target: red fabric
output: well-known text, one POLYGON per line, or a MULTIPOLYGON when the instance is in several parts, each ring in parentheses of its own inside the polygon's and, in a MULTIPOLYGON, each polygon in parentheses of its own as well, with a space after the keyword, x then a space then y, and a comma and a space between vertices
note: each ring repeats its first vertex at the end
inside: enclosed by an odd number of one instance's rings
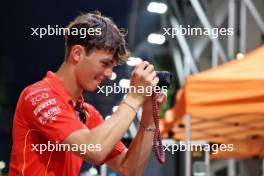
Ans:
MULTIPOLYGON (((46 77, 42 80, 24 89, 20 96, 14 117, 13 128, 13 142, 9 174, 10 176, 25 175, 46 175, 50 176, 57 175, 78 175, 82 164, 82 159, 70 152, 60 151, 44 151, 42 154, 33 147, 39 144, 37 148, 40 149, 40 144, 49 144, 47 143, 57 144, 61 143, 66 137, 77 130, 86 128, 91 129, 97 126, 103 122, 103 119, 99 112, 92 106, 84 102, 84 108, 86 112, 86 124, 83 124, 80 120, 73 107, 72 98, 66 91, 63 85, 55 76, 52 72, 48 72, 46 77)), ((122 152, 126 148, 120 141, 106 159, 108 160, 113 158, 122 152)), ((81 95, 78 100, 83 102, 83 98, 81 95)))

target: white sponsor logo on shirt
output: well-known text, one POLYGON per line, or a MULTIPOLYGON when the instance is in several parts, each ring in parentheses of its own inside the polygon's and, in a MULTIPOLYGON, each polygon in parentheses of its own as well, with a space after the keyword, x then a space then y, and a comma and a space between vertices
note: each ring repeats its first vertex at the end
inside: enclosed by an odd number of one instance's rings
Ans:
POLYGON ((60 107, 58 105, 54 107, 52 107, 45 112, 43 114, 40 118, 39 116, 39 122, 43 125, 48 121, 52 122, 56 120, 57 116, 56 118, 56 115, 61 113, 60 107))
POLYGON ((34 111, 34 114, 37 116, 38 113, 43 109, 48 106, 56 103, 56 100, 55 99, 52 99, 48 100, 39 105, 34 111))
POLYGON ((48 121, 52 122, 56 120, 57 117, 56 116, 52 116, 48 117, 41 116, 39 119, 39 122, 43 125, 48 121))
POLYGON ((43 88, 41 89, 37 89, 33 90, 28 94, 26 95, 24 99, 26 100, 33 95, 39 92, 46 91, 50 91, 50 89, 48 88, 43 88))
POLYGON ((37 95, 31 99, 32 104, 33 106, 37 104, 36 103, 42 100, 43 99, 49 98, 49 94, 47 93, 44 93, 37 95))
POLYGON ((49 109, 45 112, 43 114, 40 118, 39 116, 39 122, 43 125, 48 121, 52 122, 56 120, 56 118, 58 117, 54 116, 61 113, 60 107, 58 105, 49 109))
POLYGON ((58 105, 56 106, 51 108, 47 110, 47 111, 43 113, 43 116, 46 118, 52 116, 54 116, 61 113, 60 107, 58 105))

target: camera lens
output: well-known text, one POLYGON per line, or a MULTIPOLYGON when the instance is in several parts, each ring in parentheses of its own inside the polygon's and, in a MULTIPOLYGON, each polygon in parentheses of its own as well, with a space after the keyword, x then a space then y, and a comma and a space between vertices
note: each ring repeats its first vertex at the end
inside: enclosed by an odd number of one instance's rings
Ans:
POLYGON ((161 87, 159 88, 166 86, 168 88, 170 87, 172 79, 172 73, 171 73, 167 71, 158 71, 156 72, 157 74, 158 79, 159 77, 159 82, 157 86, 161 87))

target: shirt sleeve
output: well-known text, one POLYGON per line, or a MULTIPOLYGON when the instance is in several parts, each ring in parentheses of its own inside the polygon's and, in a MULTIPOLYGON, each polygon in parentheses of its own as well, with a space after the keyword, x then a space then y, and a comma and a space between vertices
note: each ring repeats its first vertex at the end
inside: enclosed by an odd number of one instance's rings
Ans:
POLYGON ((22 116, 26 119, 27 123, 29 123, 30 128, 38 130, 50 140, 51 142, 56 143, 56 142, 60 143, 69 135, 75 131, 82 129, 87 129, 87 127, 80 122, 77 118, 73 109, 70 105, 64 102, 62 98, 57 95, 56 93, 51 90, 46 90, 42 88, 32 88, 25 91, 21 111, 22 116), (32 95, 31 96, 32 92, 37 92, 32 95))
MULTIPOLYGON (((88 119, 86 121, 86 126, 90 129, 91 129, 101 124, 104 120, 100 113, 91 105, 86 103, 84 105, 85 110, 88 112, 88 119)), ((104 163, 114 158, 120 154, 125 148, 126 150, 126 146, 120 141, 121 142, 118 142, 114 149, 111 152, 106 158, 104 161, 104 163)))

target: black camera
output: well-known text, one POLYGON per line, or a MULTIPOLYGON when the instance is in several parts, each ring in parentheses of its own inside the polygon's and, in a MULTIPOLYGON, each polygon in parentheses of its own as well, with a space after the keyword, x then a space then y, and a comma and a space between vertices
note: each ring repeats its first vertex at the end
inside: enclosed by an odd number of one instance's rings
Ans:
POLYGON ((169 88, 172 82, 172 80, 173 74, 171 72, 165 71, 156 71, 157 75, 158 79, 159 77, 159 81, 157 85, 157 86, 161 88, 165 86, 167 87, 165 88, 169 88))

